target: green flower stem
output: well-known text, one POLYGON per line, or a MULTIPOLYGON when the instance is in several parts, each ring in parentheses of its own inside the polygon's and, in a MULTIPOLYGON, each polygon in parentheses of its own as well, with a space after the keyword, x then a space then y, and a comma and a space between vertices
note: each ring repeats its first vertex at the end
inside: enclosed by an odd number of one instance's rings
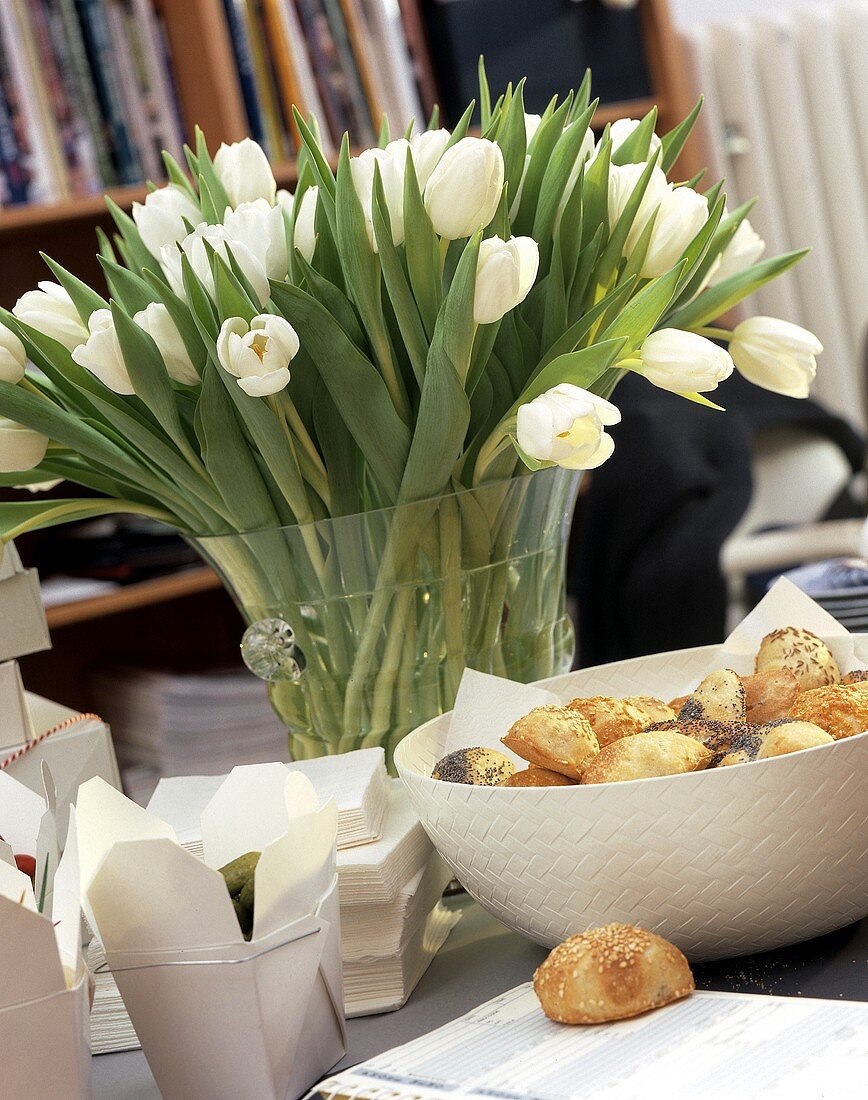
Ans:
POLYGON ((464 666, 464 648, 461 579, 461 532, 459 506, 455 498, 444 498, 439 509, 440 555, 440 573, 443 578, 442 590, 443 614, 446 647, 445 688, 448 696, 452 697, 457 692, 464 666))
POLYGON ((729 330, 712 326, 701 326, 691 331, 695 332, 699 335, 712 339, 716 339, 728 342, 731 340, 733 333, 729 330))
MULTIPOLYGON (((66 518, 75 516, 81 509, 79 503, 71 502, 46 509, 31 519, 9 529, 4 533, 3 542, 9 542, 28 532, 63 522, 66 518)), ((136 514, 155 519, 170 525, 177 525, 176 517, 164 510, 129 500, 98 498, 100 514, 136 514)))

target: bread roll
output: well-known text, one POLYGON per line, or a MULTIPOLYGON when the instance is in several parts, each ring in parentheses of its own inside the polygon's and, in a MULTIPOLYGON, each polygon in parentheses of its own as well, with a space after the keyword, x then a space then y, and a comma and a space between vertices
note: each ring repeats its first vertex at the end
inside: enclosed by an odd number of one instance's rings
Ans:
POLYGON ((758 673, 777 668, 789 668, 795 675, 802 691, 838 683, 841 678, 840 671, 831 652, 821 639, 809 631, 793 627, 787 627, 772 632, 763 638, 756 659, 754 670, 758 673))
POLYGON ((570 1024, 590 1024, 629 1018, 687 996, 695 989, 693 977, 685 957, 675 946, 655 934, 624 924, 612 924, 571 937, 554 949, 534 974, 533 986, 545 1015, 554 1021, 570 1024))
POLYGON ((745 693, 745 720, 753 724, 762 725, 787 716, 800 690, 798 680, 792 670, 785 668, 767 670, 751 676, 741 678, 745 693))
POLYGON ((807 722, 795 721, 784 721, 765 731, 757 758, 765 759, 782 755, 825 744, 833 743, 834 738, 816 725, 807 722))
POLYGON ((516 771, 515 764, 503 754, 485 747, 474 747, 452 751, 436 763, 432 774, 432 778, 448 782, 472 785, 496 786, 516 771))
POLYGON ((712 754, 702 743, 685 734, 664 730, 640 733, 616 741, 600 750, 599 755, 586 767, 582 780, 583 784, 618 782, 696 771, 705 767, 712 754))
POLYGON ((682 720, 745 721, 745 692, 739 676, 732 669, 721 669, 707 675, 680 710, 678 718, 682 720))
POLYGON ((502 741, 512 751, 532 764, 580 780, 585 767, 599 753, 599 744, 591 726, 580 714, 559 706, 549 704, 535 708, 516 722, 502 741))
POLYGON ((504 787, 531 787, 535 788, 571 785, 577 785, 576 780, 562 774, 532 765, 524 770, 517 771, 498 784, 504 787))
POLYGON ((818 726, 837 740, 868 730, 868 692, 853 686, 832 685, 801 692, 790 710, 790 717, 818 726))
POLYGON ((854 670, 844 676, 841 682, 846 686, 857 686, 864 685, 868 686, 868 670, 854 670))
POLYGON ((675 712, 663 702, 648 696, 623 698, 599 697, 575 698, 567 704, 567 709, 581 715, 587 720, 594 732, 601 748, 623 737, 638 733, 653 723, 675 718, 675 712))

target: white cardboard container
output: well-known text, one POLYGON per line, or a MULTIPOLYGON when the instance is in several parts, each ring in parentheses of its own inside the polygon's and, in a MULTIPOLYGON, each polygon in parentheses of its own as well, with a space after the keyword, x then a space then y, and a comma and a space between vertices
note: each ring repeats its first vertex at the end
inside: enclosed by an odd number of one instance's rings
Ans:
POLYGON ((78 814, 82 885, 112 972, 164 1100, 230 1100, 247 1095, 262 1100, 292 1100, 304 1093, 346 1053, 335 849, 337 811, 333 799, 320 806, 309 780, 280 763, 235 768, 202 814, 204 863, 182 848, 170 827, 96 779, 80 791, 78 814), (247 851, 262 851, 258 867, 252 941, 244 941, 219 867, 247 851))
POLYGON ((0 735, 0 765, 10 759, 3 771, 41 796, 44 791, 42 772, 43 763, 48 763, 57 793, 58 833, 62 841, 66 834, 69 806, 75 803, 79 786, 96 775, 120 790, 121 783, 109 726, 98 717, 80 717, 75 710, 25 691, 26 706, 31 733, 25 740, 10 742, 0 735), (57 730, 48 736, 43 736, 50 730, 57 730))
POLYGON ((803 626, 825 638, 843 671, 868 666, 868 635, 852 635, 789 583, 781 580, 724 644, 665 653, 577 671, 530 687, 466 672, 454 713, 441 716, 412 731, 395 750, 396 766, 432 842, 471 895, 502 922, 548 948, 585 929, 612 922, 630 923, 653 930, 678 945, 693 960, 741 955, 788 945, 841 927, 868 914, 868 733, 781 757, 723 769, 610 784, 544 788, 490 788, 448 783, 429 778, 435 762, 452 749, 484 744, 505 751, 499 741, 514 720, 541 702, 565 702, 577 696, 650 694, 666 700, 691 691, 708 672, 726 666, 748 675, 761 637, 777 626, 803 626))
POLYGON ((6 851, 0 851, 0 1085, 0 1095, 21 1100, 59 1098, 66 1100, 89 1100, 92 1096, 92 1066, 89 1035, 89 977, 81 955, 79 884, 74 835, 54 877, 52 919, 38 913, 29 878, 16 869, 6 851), (66 972, 74 976, 68 987, 66 972))
POLYGON ((50 648, 50 639, 43 607, 37 571, 24 569, 13 543, 8 543, 0 552, 0 662, 50 648))

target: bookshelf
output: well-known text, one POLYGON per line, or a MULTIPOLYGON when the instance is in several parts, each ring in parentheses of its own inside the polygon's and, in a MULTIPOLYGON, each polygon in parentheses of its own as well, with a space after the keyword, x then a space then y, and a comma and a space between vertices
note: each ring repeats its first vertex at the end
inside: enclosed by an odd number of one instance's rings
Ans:
MULTIPOLYGON (((85 672, 103 652, 117 652, 118 659, 132 660, 160 653, 169 664, 194 650, 215 659, 236 657, 242 622, 213 571, 203 566, 49 609, 48 618, 55 649, 24 659, 24 673, 28 686, 76 706, 87 706, 85 672)), ((181 111, 188 125, 199 123, 214 149, 221 141, 234 142, 248 135, 244 101, 222 0, 154 0, 165 25, 181 111)), ((38 253, 42 249, 83 279, 100 286, 102 276, 95 255, 95 227, 114 230, 101 194, 49 203, 10 207, 0 210, 0 253, 3 263, 0 304, 10 308, 19 296, 49 275, 38 253)), ((668 129, 689 112, 693 104, 666 0, 638 0, 652 95, 643 99, 601 105, 593 122, 597 129, 620 117, 640 117, 657 103, 661 129, 668 129)), ((427 115, 437 100, 436 76, 429 52, 420 0, 399 0, 402 23, 423 108, 427 115)), ((125 210, 146 195, 146 185, 112 188, 107 193, 125 210)), ((697 156, 690 142, 682 155, 678 173, 686 179, 697 170, 697 156)), ((295 164, 286 161, 274 171, 280 186, 293 188, 296 177, 295 164)))

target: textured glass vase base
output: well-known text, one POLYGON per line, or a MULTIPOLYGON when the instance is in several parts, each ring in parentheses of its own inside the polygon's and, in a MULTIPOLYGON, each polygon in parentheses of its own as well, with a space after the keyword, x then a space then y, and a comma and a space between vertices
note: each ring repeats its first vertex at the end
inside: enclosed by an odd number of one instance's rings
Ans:
POLYGON ((247 667, 266 680, 272 705, 288 729, 290 755, 307 758, 374 746, 384 746, 389 764, 398 741, 418 725, 452 707, 465 666, 525 682, 569 671, 574 651, 574 633, 565 611, 565 556, 579 474, 552 468, 421 502, 297 526, 198 540, 194 545, 218 571, 249 625, 241 647, 247 667))

